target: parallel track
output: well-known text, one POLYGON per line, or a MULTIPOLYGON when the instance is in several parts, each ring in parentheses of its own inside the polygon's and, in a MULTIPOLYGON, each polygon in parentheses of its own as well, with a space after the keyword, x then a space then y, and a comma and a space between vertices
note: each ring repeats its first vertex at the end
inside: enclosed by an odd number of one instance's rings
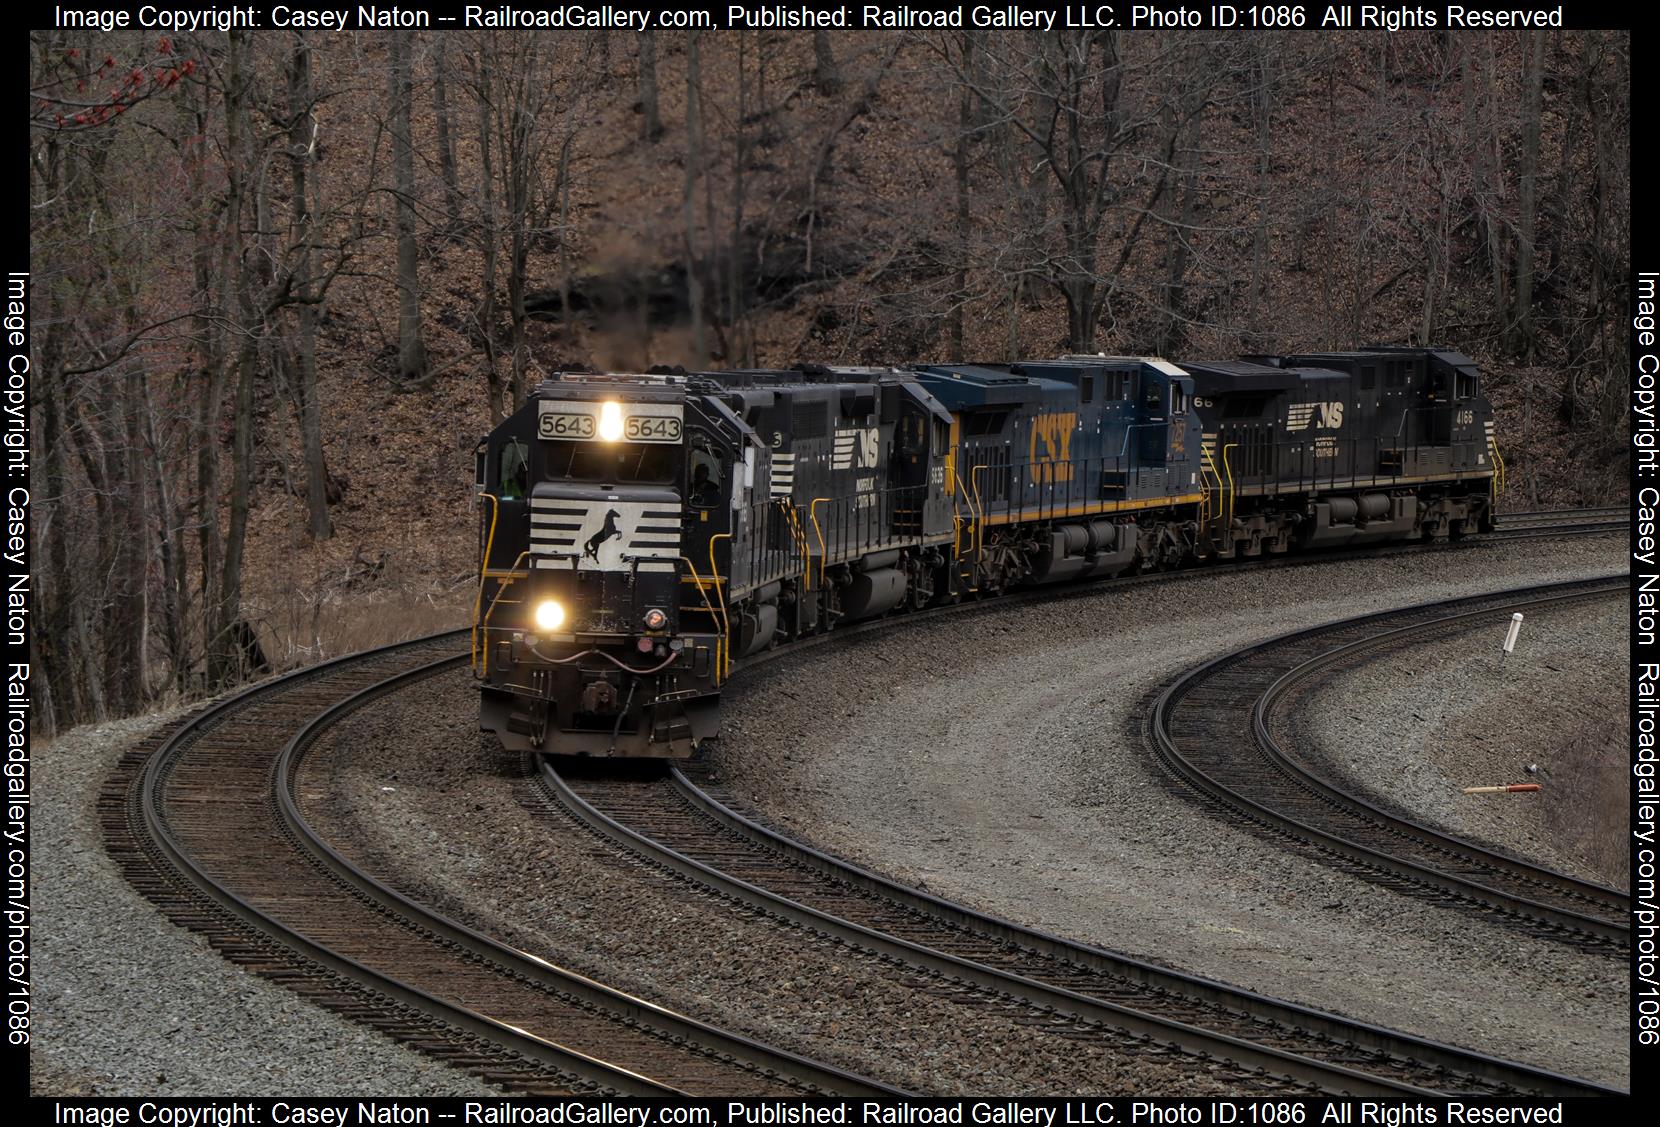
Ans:
POLYGON ((1211 803, 1221 804, 1230 814, 1296 840, 1392 886, 1479 911, 1590 950, 1620 955, 1630 942, 1629 895, 1530 864, 1387 813, 1300 768, 1276 743, 1266 722, 1276 701, 1292 684, 1361 647, 1394 644, 1461 627, 1477 616, 1507 613, 1517 608, 1617 596, 1625 591, 1628 577, 1617 575, 1598 580, 1533 587, 1367 615, 1256 644, 1206 663, 1168 686, 1155 703, 1150 727, 1155 744, 1170 769, 1211 803))
POLYGON ((1066 1037, 1120 1042, 1127 1032, 1156 1052, 1184 1055, 1199 1067, 1210 1061, 1229 1061, 1234 1075, 1272 1091, 1277 1084, 1361 1095, 1483 1094, 1602 1095, 1616 1090, 1279 1001, 1039 932, 912 889, 812 849, 734 811, 677 769, 669 779, 572 778, 551 761, 543 760, 541 779, 550 797, 617 845, 748 906, 879 955, 900 960, 964 990, 1023 1005, 1066 1037))
MULTIPOLYGON (((104 788, 99 805, 108 849, 131 883, 181 926, 203 933, 229 960, 505 1088, 530 1093, 597 1091, 631 1094, 836 1091, 848 1094, 890 1091, 881 1085, 714 1030, 506 947, 411 902, 350 865, 311 832, 293 787, 304 751, 331 723, 378 696, 462 662, 462 630, 339 659, 267 681, 194 712, 130 750, 104 788)), ((1559 1090, 1580 1094, 1610 1091, 1543 1073, 1487 1072, 1464 1059, 1444 1070, 1474 1091, 1559 1090)), ((1366 1074, 1411 1038, 1336 1054, 1309 1073, 1343 1085, 1345 1060, 1362 1065, 1344 1090, 1400 1093, 1418 1088, 1366 1074)), ((1268 1053, 1276 1065, 1288 1054, 1274 1055, 1279 1018, 1250 1004, 1235 1018, 1234 1031, 1270 1037, 1268 1053)), ((1078 595, 1099 583, 1079 589, 1027 592, 996 602, 941 608, 906 618, 1078 595)), ((1133 982, 1141 964, 1098 951, 1133 982)), ((823 637, 834 638, 893 625, 885 620, 823 637)), ((947 928, 963 909, 935 902, 947 928)), ((1559 536, 1558 527, 1542 525, 1514 535, 1559 536)), ((1327 553, 1275 565, 1347 558, 1350 553, 1327 553)), ((1293 1077, 1299 1069, 1257 1065, 1261 1072, 1293 1077)), ((1137 583, 1181 576, 1177 573, 1115 581, 1137 583)), ((1228 1060, 1260 1051, 1241 1042, 1228 1060)), ((1196 1004, 1216 1008, 1203 983, 1196 1004)), ((1085 948, 1068 948, 1057 959, 1069 961, 1085 948)), ((1065 974, 1050 989, 1071 989, 1065 974)))
POLYGON ((894 1094, 895 1089, 707 1026, 495 942, 397 894, 352 865, 316 836, 306 821, 296 780, 305 752, 327 728, 375 697, 464 664, 460 631, 337 661, 264 683, 188 718, 105 790, 103 814, 111 851, 132 881, 180 924, 202 932, 234 961, 515 1091, 548 1094, 590 1089, 632 1095, 719 1095, 894 1094))
POLYGON ((1616 532, 1630 528, 1631 510, 1625 506, 1533 511, 1510 514, 1502 513, 1497 518, 1495 531, 1483 535, 1489 539, 1520 539, 1540 536, 1565 537, 1616 532))

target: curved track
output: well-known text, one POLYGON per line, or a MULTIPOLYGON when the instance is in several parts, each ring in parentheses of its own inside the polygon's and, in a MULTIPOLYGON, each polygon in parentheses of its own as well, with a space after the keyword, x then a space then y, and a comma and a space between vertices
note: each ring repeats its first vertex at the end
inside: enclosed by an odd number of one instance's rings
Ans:
POLYGON ((346 658, 262 684, 194 714, 132 762, 104 794, 104 819, 111 850, 132 882, 182 925, 202 932, 230 959, 514 1091, 545 1093, 597 1090, 634 1095, 714 1095, 893 1094, 887 1086, 714 1029, 490 940, 399 895, 362 872, 318 838, 306 821, 298 771, 308 748, 330 725, 379 695, 463 664, 459 632, 346 658))
MULTIPOLYGON (((229 960, 514 1092, 721 1093, 890 1092, 879 1084, 715 1030, 502 945, 415 904, 352 866, 311 831, 296 781, 306 750, 329 725, 383 693, 465 662, 463 630, 339 659, 267 681, 194 712, 130 750, 105 786, 99 805, 108 850, 133 885, 180 925, 203 933, 229 960)), ((1072 945, 983 918, 968 929, 990 927, 958 955, 960 984, 1010 997, 1011 971, 975 970, 988 945, 1029 946, 1054 962, 1039 996, 1072 999, 1048 1010, 1062 1026, 1139 1030, 1135 1037, 1160 1041, 1202 1060, 1214 1053, 1243 1064, 1241 1075, 1283 1077, 1283 1086, 1360 1092, 1471 1091, 1607 1092, 1597 1087, 1333 1019, 1191 979, 1176 990, 1178 975, 1072 945), (1191 996, 1158 1019, 1134 1013, 1140 995, 1186 992, 1191 996), (1172 1030, 1190 1019, 1217 1025, 1186 1042, 1172 1030), (1090 997, 1102 974, 1122 976, 1119 984, 1090 997), (1131 1003, 1112 1010, 1117 991, 1131 1003)), ((888 627, 907 618, 1077 595, 1101 586, 1030 591, 1002 600, 942 608, 837 632, 812 642, 888 627)), ((931 902, 929 927, 960 927, 972 913, 908 890, 891 890, 931 902)), ((1517 536, 1561 536, 1561 526, 1547 523, 1514 531, 1517 536)), ((1272 566, 1350 557, 1348 552, 1269 562, 1272 566)), ((1110 581, 1126 585, 1181 577, 1177 573, 1110 581)))
POLYGON ((1630 943, 1629 896, 1478 846, 1384 811, 1304 771, 1276 743, 1266 722, 1275 702, 1291 685, 1360 648, 1392 645, 1463 627, 1472 619, 1528 607, 1623 595, 1629 580, 1622 575, 1596 580, 1529 588, 1427 604, 1304 630, 1245 648, 1209 662, 1169 685, 1155 702, 1151 723, 1154 742, 1168 766, 1208 801, 1271 830, 1293 838, 1391 885, 1447 902, 1491 912, 1534 931, 1591 949, 1620 954, 1630 943))
MULTIPOLYGON (((1154 1051, 1186 1055, 1198 1067, 1225 1060, 1243 1080, 1359 1095, 1494 1094, 1611 1095, 1614 1090, 1279 1001, 1045 934, 912 889, 802 845, 733 810, 678 770, 669 778, 578 777, 544 761, 541 779, 550 797, 617 845, 750 907, 933 974, 942 982, 1023 1006, 1070 1038, 1120 1039, 1129 1032, 1154 1051)), ((568 772, 587 764, 563 764, 568 772)))

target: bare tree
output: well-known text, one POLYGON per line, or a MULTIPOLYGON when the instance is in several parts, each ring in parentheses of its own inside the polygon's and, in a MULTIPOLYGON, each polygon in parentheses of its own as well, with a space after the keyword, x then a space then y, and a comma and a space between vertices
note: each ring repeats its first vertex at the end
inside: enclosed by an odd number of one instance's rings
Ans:
POLYGON ((398 332, 398 378, 407 384, 423 383, 429 373, 421 315, 416 228, 414 153, 411 132, 411 116, 413 96, 411 48, 411 31, 399 30, 390 33, 389 102, 392 131, 393 163, 397 238, 397 283, 399 303, 398 332))
POLYGON ((1538 177, 1546 32, 1541 28, 1531 34, 1524 64, 1523 132, 1519 176, 1515 300, 1510 329, 1511 348, 1530 363, 1536 348, 1533 302, 1536 228, 1538 204, 1538 177))
POLYGON ((641 137, 648 142, 655 142, 663 133, 659 104, 657 68, 657 43, 654 31, 646 30, 639 35, 638 74, 638 90, 641 112, 641 137))

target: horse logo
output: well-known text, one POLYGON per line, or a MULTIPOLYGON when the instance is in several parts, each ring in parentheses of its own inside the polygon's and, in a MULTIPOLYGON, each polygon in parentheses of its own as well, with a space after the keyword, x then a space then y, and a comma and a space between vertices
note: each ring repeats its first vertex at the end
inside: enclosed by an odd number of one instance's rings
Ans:
POLYGON ((617 526, 618 512, 614 510, 608 510, 602 528, 586 541, 583 552, 584 558, 592 559, 598 565, 598 548, 606 541, 621 534, 617 526))

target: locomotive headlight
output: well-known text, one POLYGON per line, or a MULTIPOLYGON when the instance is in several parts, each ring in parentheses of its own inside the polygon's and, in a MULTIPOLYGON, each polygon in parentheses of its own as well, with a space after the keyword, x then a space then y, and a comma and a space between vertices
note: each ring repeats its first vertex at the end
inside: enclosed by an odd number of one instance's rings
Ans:
POLYGON ((661 630, 667 625, 667 614, 661 609, 654 608, 647 611, 643 618, 643 624, 647 630, 656 631, 661 630))
POLYGON ((537 604, 534 611, 534 620, 537 627, 542 630, 550 632, 558 630, 565 620, 565 610, 559 602, 549 598, 537 604))
POLYGON ((624 431, 624 424, 620 404, 615 401, 607 401, 602 404, 598 425, 598 434, 601 439, 608 442, 613 442, 622 438, 624 431))

